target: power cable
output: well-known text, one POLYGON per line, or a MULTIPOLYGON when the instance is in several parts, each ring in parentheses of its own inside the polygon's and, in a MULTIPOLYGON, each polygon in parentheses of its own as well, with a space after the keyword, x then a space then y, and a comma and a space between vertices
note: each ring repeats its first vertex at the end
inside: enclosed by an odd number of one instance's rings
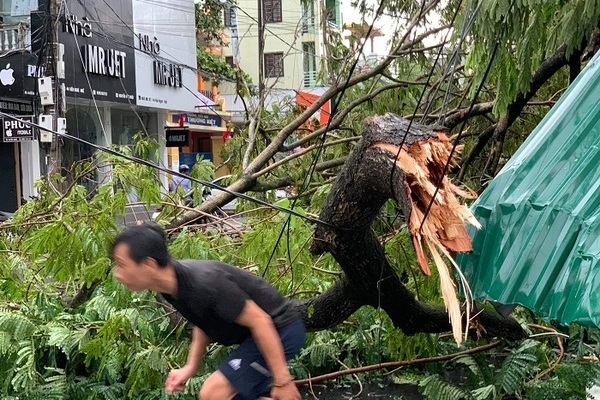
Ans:
MULTIPOLYGON (((315 171, 321 154, 323 150, 323 146, 333 118, 337 113, 337 109, 347 89, 352 76, 360 60, 356 57, 348 73, 346 81, 338 95, 333 99, 331 100, 332 106, 325 129, 320 139, 320 144, 314 157, 309 172, 305 177, 302 187, 307 189, 315 171)), ((264 277, 267 272, 271 262, 274 257, 277 248, 286 230, 288 234, 288 257, 290 257, 289 244, 289 238, 291 222, 291 215, 289 215, 281 230, 262 275, 264 277)), ((384 4, 384 0, 380 0, 380 1, 377 13, 366 35, 368 37, 374 27, 375 22, 380 11, 382 11, 384 4)), ((362 41, 359 53, 357 54, 361 54, 367 41, 362 41)), ((295 197, 291 205, 292 210, 293 209, 299 197, 295 197)), ((347 230, 351 230, 351 228, 346 228, 347 230)), ((293 274, 292 276, 292 283, 293 281, 293 274)))
MULTIPOLYGON (((500 42, 500 34, 498 33, 493 47, 491 56, 475 94, 464 119, 460 127, 459 132, 455 140, 447 161, 444 166, 441 176, 444 176, 447 172, 450 163, 458 145, 459 141, 462 136, 467 121, 475 105, 477 99, 484 85, 493 64, 500 42)), ((439 191, 441 184, 441 182, 436 185, 436 188, 425 212, 419 230, 421 231, 426 218, 432 207, 435 199, 439 191)), ((511 11, 514 4, 514 0, 512 0, 506 13, 508 15, 511 11)), ((504 28, 508 25, 503 24, 504 28)))
MULTIPOLYGON (((431 68, 426 81, 421 92, 414 109, 412 118, 410 119, 401 141, 394 159, 394 166, 400 155, 416 114, 419 108, 435 71, 435 69, 443 51, 443 46, 441 46, 435 59, 434 63, 431 68)), ((392 166, 390 177, 390 192, 394 194, 394 176, 397 169, 392 166)), ((459 3, 450 22, 450 27, 453 27, 456 19, 460 10, 460 6, 462 5, 462 0, 459 0, 459 3)), ((443 43, 445 44, 451 31, 451 28, 447 30, 443 43)), ((421 15, 424 9, 425 1, 419 13, 421 15)), ((401 211, 398 211, 395 219, 399 217, 401 211)), ((396 199, 397 203, 398 199, 396 199)))
POLYGON ((83 144, 87 145, 93 148, 127 160, 133 162, 152 168, 159 171, 187 178, 196 183, 225 192, 235 197, 244 199, 281 212, 296 216, 315 224, 321 225, 334 230, 345 230, 348 228, 339 227, 321 220, 304 215, 293 210, 278 206, 247 195, 243 193, 236 192, 220 186, 211 182, 205 181, 174 171, 168 169, 152 163, 149 161, 133 156, 126 155, 110 148, 92 143, 81 138, 49 129, 33 122, 24 120, 16 116, 0 111, 0 116, 13 120, 38 129, 46 131, 63 138, 83 144))

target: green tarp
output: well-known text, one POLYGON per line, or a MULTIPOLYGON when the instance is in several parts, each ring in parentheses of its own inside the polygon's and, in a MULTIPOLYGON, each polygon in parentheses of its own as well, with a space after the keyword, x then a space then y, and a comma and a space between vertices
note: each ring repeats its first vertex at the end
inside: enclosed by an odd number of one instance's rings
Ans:
POLYGON ((507 304, 519 304, 527 307, 546 319, 566 325, 572 323, 600 327, 600 52, 587 66, 480 197, 472 206, 472 211, 483 226, 481 230, 469 229, 474 249, 472 253, 459 255, 457 260, 471 287, 475 298, 485 298, 507 304))

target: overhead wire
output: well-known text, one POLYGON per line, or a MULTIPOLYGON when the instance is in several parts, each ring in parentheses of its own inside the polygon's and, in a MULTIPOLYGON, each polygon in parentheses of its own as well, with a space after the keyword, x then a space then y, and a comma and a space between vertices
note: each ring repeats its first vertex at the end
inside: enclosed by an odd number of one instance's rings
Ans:
MULTIPOLYGON (((462 137, 466 123, 475 105, 477 99, 482 89, 491 70, 500 42, 500 34, 498 31, 490 58, 483 75, 480 83, 477 88, 469 107, 462 122, 447 161, 444 166, 441 176, 444 176, 447 172, 459 142, 462 137)), ((441 183, 438 183, 433 194, 432 198, 429 203, 420 226, 419 230, 422 229, 425 219, 430 211, 440 189, 441 183)), ((511 0, 509 7, 506 13, 508 15, 511 11, 514 4, 514 0, 511 0)), ((507 25, 503 24, 502 26, 506 29, 507 25)))
MULTIPOLYGON (((430 82, 432 78, 444 48, 443 46, 440 46, 433 64, 430 70, 425 83, 415 106, 412 116, 410 119, 399 146, 398 145, 398 150, 394 158, 394 165, 401 153, 414 119, 420 107, 430 82)), ((463 0, 460 0, 453 15, 450 22, 450 26, 453 27, 459 12, 463 0)), ((392 168, 390 174, 390 192, 394 194, 394 176, 396 172, 396 168, 392 168)), ((443 43, 446 43, 452 29, 448 29, 444 38, 443 43)), ((462 41, 456 46, 458 47, 462 46, 462 41)), ((397 214, 396 219, 400 214, 400 210, 397 214)), ((423 7, 420 12, 421 14, 423 11, 423 7)), ((397 203, 398 199, 396 199, 397 203)))
MULTIPOLYGON (((337 113, 337 109, 348 87, 350 81, 359 61, 359 57, 357 57, 352 64, 347 76, 346 81, 341 90, 331 101, 331 111, 329 114, 326 127, 320 139, 320 143, 314 156, 308 173, 305 177, 302 187, 308 188, 313 175, 324 147, 323 146, 333 118, 337 113)), ((291 216, 290 214, 281 230, 272 252, 263 271, 262 276, 265 276, 285 231, 288 233, 288 258, 291 259, 290 248, 290 239, 289 241, 291 222, 291 216)), ((366 33, 367 38, 372 30, 377 19, 377 14, 366 33)), ((365 39, 361 44, 358 54, 361 54, 367 42, 365 39)), ((378 14, 383 8, 384 4, 384 0, 380 0, 378 10, 378 14)), ((299 197, 295 197, 291 205, 292 210, 293 209, 299 197)), ((293 269, 291 269, 292 273, 292 286, 293 284, 293 269)), ((348 231, 350 228, 346 228, 348 231)))
POLYGON ((285 213, 293 215, 314 224, 321 225, 334 230, 344 230, 345 228, 336 226, 316 218, 311 217, 287 208, 276 205, 250 196, 243 193, 236 192, 211 182, 202 180, 188 175, 173 171, 138 157, 127 155, 119 152, 106 146, 99 145, 69 134, 52 130, 33 122, 25 120, 16 116, 0 111, 0 116, 11 120, 18 121, 28 126, 49 132, 59 137, 87 145, 97 150, 122 158, 126 160, 146 166, 159 171, 171 174, 189 179, 194 182, 208 187, 212 189, 217 189, 239 198, 285 213))
MULTIPOLYGON (((285 208, 273 205, 240 193, 234 192, 214 184, 191 177, 187 176, 187 178, 205 186, 221 190, 237 197, 256 202, 262 205, 276 209, 282 212, 286 212, 285 208)), ((103 150, 114 155, 123 155, 106 147, 100 146, 68 134, 61 134, 52 132, 64 138, 75 140, 80 143, 90 146, 99 150, 103 150)), ((155 165, 135 157, 129 157, 123 156, 133 161, 143 164, 169 174, 183 176, 183 174, 173 171, 161 166, 155 165)), ((102 121, 99 111, 99 108, 92 91, 88 73, 84 68, 86 78, 92 94, 92 99, 99 116, 100 121, 102 121)), ((133 104, 129 101, 132 108, 138 118, 146 134, 148 134, 145 126, 133 104)), ((103 124, 100 125, 105 138, 107 144, 109 142, 106 131, 103 124)), ((305 219, 314 223, 319 223, 317 219, 304 216, 305 219)), ((79 46, 75 33, 74 34, 77 47, 79 46)), ((331 228, 336 228, 330 224, 326 224, 331 228)), ((111 37, 107 34, 107 38, 110 42, 111 37)), ((125 89, 123 85, 122 78, 120 78, 123 89, 125 89)), ((80 53, 80 58, 83 66, 83 60, 80 53)), ((118 16, 118 14, 113 10, 112 11, 118 16)), ((296 213, 299 217, 302 214, 296 213)), ((67 7, 64 1, 62 3, 67 7)), ((293 211, 289 210, 287 211, 294 213, 293 211)), ((35 124, 30 124, 34 126, 35 124)))
MULTIPOLYGON (((109 140, 104 124, 89 77, 81 52, 77 52, 82 65, 93 102, 100 122, 100 126, 105 139, 105 143, 109 143, 113 140, 109 140)), ((135 104, 133 104, 121 76, 118 76, 121 86, 127 97, 126 98, 130 108, 133 112, 138 120, 143 131, 146 136, 150 138, 146 125, 140 115, 135 104)), ((91 30, 94 32, 105 38, 111 43, 117 42, 113 36, 107 33, 103 24, 98 24, 103 32, 91 30)), ((132 32, 135 38, 135 33, 132 28, 128 26, 115 10, 105 1, 106 4, 120 21, 124 24, 123 26, 132 32)), ((182 87, 201 101, 205 101, 197 95, 197 93, 193 91, 182 82, 182 87)), ((82 1, 78 0, 81 6, 83 7, 87 14, 91 14, 90 11, 82 1)), ((73 37, 75 41, 77 48, 79 48, 79 44, 76 33, 73 31, 73 37)), ((134 49, 134 51, 142 51, 134 46, 129 45, 129 47, 134 49)), ((65 1, 63 1, 68 14, 71 15, 65 1)), ((208 108, 213 113, 220 117, 220 116, 215 110, 208 108)), ((94 3, 94 9, 97 15, 100 14, 94 3)), ((182 64, 179 60, 175 60, 176 63, 182 64)), ((117 44, 123 45, 124 43, 121 42, 117 44)), ((148 55, 148 53, 144 52, 143 53, 148 55)))

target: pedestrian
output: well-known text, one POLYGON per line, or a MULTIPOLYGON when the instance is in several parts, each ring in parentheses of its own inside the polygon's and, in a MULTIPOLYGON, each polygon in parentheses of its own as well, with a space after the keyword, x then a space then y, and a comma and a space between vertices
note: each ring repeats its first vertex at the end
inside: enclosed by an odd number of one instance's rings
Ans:
MULTIPOLYGON (((177 192, 180 188, 183 193, 182 197, 186 205, 190 205, 192 201, 191 193, 192 187, 190 179, 184 176, 174 176, 169 184, 169 192, 177 192)), ((188 176, 190 168, 187 164, 179 164, 179 172, 188 176)))
POLYGON ((142 224, 129 227, 118 234, 111 249, 115 266, 114 277, 132 291, 150 290, 158 292, 193 325, 191 344, 186 363, 182 368, 172 370, 166 379, 165 388, 168 394, 185 389, 186 382, 194 375, 210 343, 239 346, 204 383, 198 395, 201 400, 254 400, 266 395, 276 400, 300 400, 300 395, 286 363, 298 354, 304 343, 305 329, 301 317, 293 308, 290 300, 282 296, 276 289, 263 279, 247 271, 218 261, 202 260, 173 260, 167 249, 165 232, 156 224, 142 224))

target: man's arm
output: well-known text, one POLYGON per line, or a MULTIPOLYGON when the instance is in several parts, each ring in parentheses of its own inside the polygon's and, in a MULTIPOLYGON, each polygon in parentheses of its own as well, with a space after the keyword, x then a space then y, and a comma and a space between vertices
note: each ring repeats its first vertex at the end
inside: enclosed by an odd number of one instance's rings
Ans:
POLYGON ((175 391, 183 391, 185 388, 185 384, 196 372, 200 362, 206 353, 207 346, 211 343, 210 338, 206 335, 204 331, 199 328, 194 326, 192 333, 192 338, 188 356, 186 363, 181 369, 175 369, 170 372, 165 383, 165 388, 168 394, 171 394, 175 391))
POLYGON ((275 399, 283 398, 290 399, 300 399, 300 395, 293 381, 294 379, 288 369, 284 351, 280 338, 271 317, 252 300, 247 300, 245 305, 241 313, 236 320, 236 323, 248 327, 262 354, 273 376, 273 388, 270 395, 275 399))

